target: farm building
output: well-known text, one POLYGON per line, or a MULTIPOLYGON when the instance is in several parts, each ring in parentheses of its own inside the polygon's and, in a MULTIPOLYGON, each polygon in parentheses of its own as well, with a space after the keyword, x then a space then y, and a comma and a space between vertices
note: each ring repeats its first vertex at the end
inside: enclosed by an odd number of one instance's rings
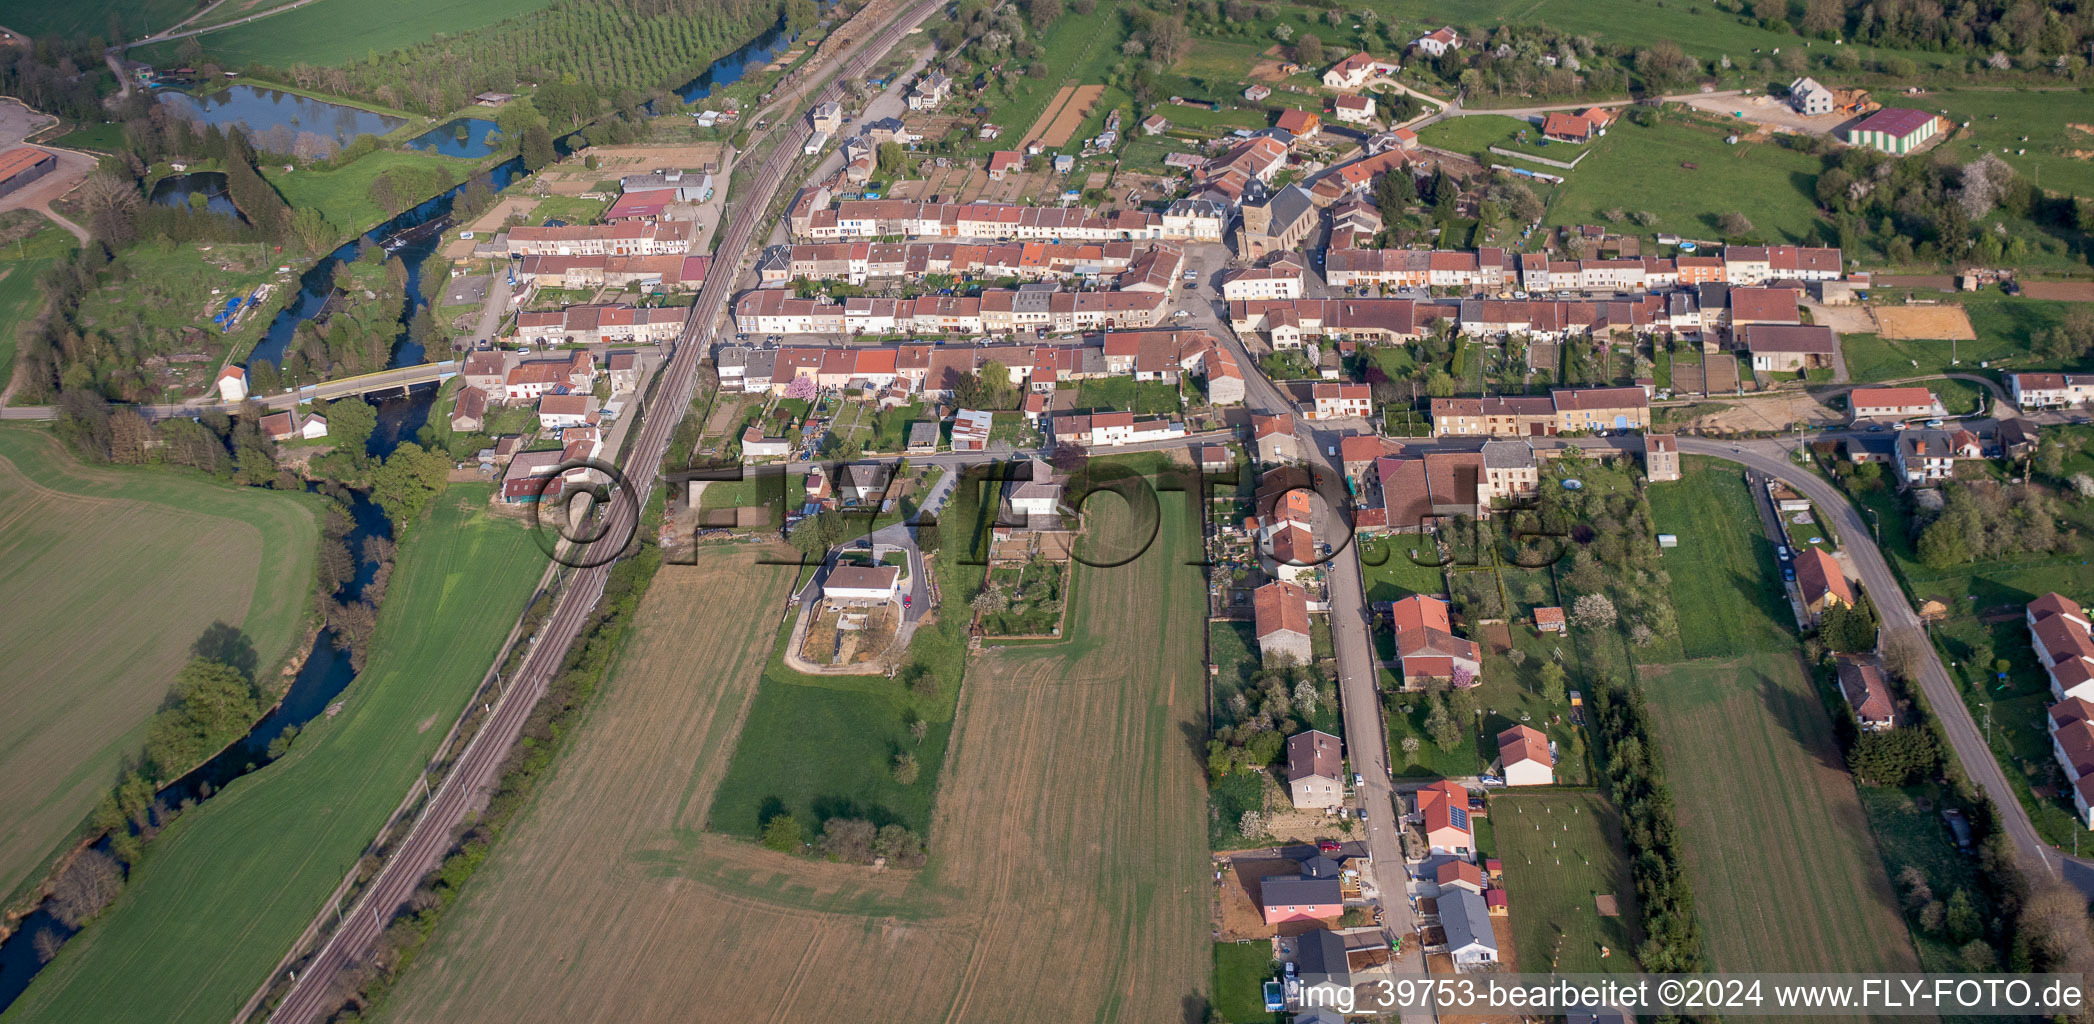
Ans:
POLYGON ((23 146, 0 155, 0 196, 8 195, 21 187, 41 178, 56 168, 58 160, 54 154, 34 147, 23 146))
POLYGON ((1291 802, 1298 808, 1325 808, 1337 806, 1343 802, 1344 784, 1342 769, 1341 740, 1318 729, 1290 736, 1287 745, 1287 777, 1291 802))
POLYGON ((1874 113, 1845 131, 1843 141, 1855 146, 1865 146, 1895 155, 1902 155, 1913 151, 1944 130, 1946 123, 1942 117, 1922 111, 1899 108, 1885 108, 1874 113))
POLYGON ((1532 727, 1521 724, 1501 732, 1497 738, 1502 766, 1502 776, 1508 786, 1552 785, 1554 756, 1545 735, 1532 727))

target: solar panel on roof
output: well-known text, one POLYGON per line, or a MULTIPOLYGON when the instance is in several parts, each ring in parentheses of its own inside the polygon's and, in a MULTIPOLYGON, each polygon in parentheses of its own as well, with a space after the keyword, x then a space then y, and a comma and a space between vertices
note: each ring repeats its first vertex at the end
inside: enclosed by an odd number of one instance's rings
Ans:
POLYGON ((1465 831, 1470 828, 1468 811, 1464 808, 1453 807, 1449 809, 1451 823, 1456 827, 1465 831))

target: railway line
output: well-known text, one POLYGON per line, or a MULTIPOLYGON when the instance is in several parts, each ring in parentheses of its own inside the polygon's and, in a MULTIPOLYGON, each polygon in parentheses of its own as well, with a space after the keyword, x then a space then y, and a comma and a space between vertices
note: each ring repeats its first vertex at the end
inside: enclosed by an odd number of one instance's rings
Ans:
MULTIPOLYGON (((272 1024, 318 1024, 334 1012, 345 996, 340 983, 344 970, 368 959, 385 928, 428 871, 439 865, 452 846, 452 835, 497 780, 501 765, 602 595, 613 562, 633 534, 673 433, 696 388, 697 370, 709 352, 752 239, 812 129, 785 98, 776 108, 791 115, 789 126, 759 168, 715 252, 715 274, 702 286, 689 322, 677 341, 654 400, 641 410, 641 432, 621 472, 634 487, 613 489, 594 542, 578 545, 566 583, 521 666, 454 767, 434 791, 407 834, 319 950, 295 969, 289 991, 268 1017, 272 1024)), ((856 79, 940 5, 934 0, 909 8, 838 66, 836 75, 807 102, 824 102, 843 97, 842 84, 856 79)))

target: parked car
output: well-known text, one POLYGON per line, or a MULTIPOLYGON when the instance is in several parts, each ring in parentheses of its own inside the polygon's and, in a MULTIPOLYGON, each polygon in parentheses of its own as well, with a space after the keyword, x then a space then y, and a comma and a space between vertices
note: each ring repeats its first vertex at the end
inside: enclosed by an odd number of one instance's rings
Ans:
POLYGON ((1941 428, 1944 424, 1944 420, 1940 418, 1932 418, 1926 421, 1926 426, 1930 428, 1941 428))

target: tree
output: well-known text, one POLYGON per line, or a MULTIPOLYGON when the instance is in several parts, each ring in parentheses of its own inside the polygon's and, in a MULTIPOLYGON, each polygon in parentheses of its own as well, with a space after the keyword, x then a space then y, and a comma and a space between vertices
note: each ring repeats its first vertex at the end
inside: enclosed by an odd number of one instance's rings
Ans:
POLYGON ((290 225, 292 236, 310 253, 317 254, 326 250, 337 241, 337 230, 317 208, 303 206, 294 212, 290 225))
POLYGON ((521 155, 526 173, 533 173, 555 162, 557 157, 552 136, 546 125, 541 122, 532 124, 526 129, 521 142, 521 155))
POLYGON ((792 852, 797 850, 803 845, 803 829, 791 813, 780 813, 771 818, 762 828, 762 844, 771 849, 780 852, 792 852))
POLYGON ((900 143, 890 141, 879 144, 877 148, 877 168, 881 175, 891 177, 900 177, 905 175, 907 170, 907 152, 900 143))
POLYGON ((445 459, 410 442, 403 442, 372 476, 372 499, 386 512, 395 536, 402 536, 407 528, 445 489, 451 465, 445 459))
POLYGON ((1543 662, 1540 672, 1543 700, 1552 706, 1563 704, 1566 699, 1566 673, 1560 664, 1553 661, 1543 662))
POLYGON ((1866 732, 1858 738, 1848 755, 1849 765, 1856 777, 1872 784, 1884 786, 1904 786, 1919 778, 1931 776, 1939 770, 1940 756, 1933 734, 1918 726, 1866 732))
POLYGON ((1718 222, 1721 229, 1726 235, 1735 237, 1748 234, 1754 230, 1752 222, 1738 211, 1727 211, 1720 216, 1718 222))
POLYGON ((1582 627, 1595 628, 1605 628, 1613 626, 1617 619, 1617 611, 1611 599, 1600 593, 1581 594, 1574 603, 1571 617, 1574 622, 1582 627))
POLYGON ((1306 67, 1312 68, 1323 64, 1323 44, 1319 36, 1314 33, 1304 33, 1295 44, 1296 60, 1306 67))
POLYGON ((170 692, 169 707, 156 715, 149 726, 144 753, 158 781, 171 781, 247 731, 258 711, 255 691, 250 681, 231 665, 196 657, 177 674, 170 692))
POLYGON ((124 883, 123 869, 113 858, 97 849, 90 848, 81 852, 58 878, 51 896, 51 908, 53 915, 69 928, 77 929, 96 916, 118 895, 124 883))
POLYGON ((1402 739, 1400 746, 1404 754, 1407 763, 1415 763, 1417 759, 1417 754, 1421 746, 1420 740, 1415 736, 1407 736, 1402 739))
POLYGON ((1822 618, 1819 629, 1819 638, 1830 650, 1843 653, 1859 653, 1873 650, 1876 646, 1878 624, 1872 607, 1865 602, 1857 607, 1835 604, 1828 608, 1822 618))
POLYGON ((831 859, 847 863, 868 863, 872 858, 877 829, 872 822, 859 819, 832 818, 825 821, 819 846, 822 852, 831 859))
POLYGON ((1428 734, 1442 751, 1451 752, 1459 745, 1463 737, 1463 728, 1450 712, 1446 702, 1437 695, 1428 696, 1430 706, 1424 726, 1428 734))
POLYGON ((334 445, 335 452, 343 454, 357 467, 368 463, 367 444, 376 426, 376 408, 359 398, 344 398, 328 404, 322 412, 327 421, 329 439, 334 445))
POLYGON ((1982 929, 1982 922, 1969 894, 1959 887, 1949 898, 1946 907, 1945 923, 1952 938, 1959 943, 1971 941, 1979 935, 1982 929))
POLYGON ((912 753, 903 752, 896 755, 893 760, 892 773, 895 781, 899 784, 906 786, 912 785, 919 779, 920 767, 916 758, 912 753))

